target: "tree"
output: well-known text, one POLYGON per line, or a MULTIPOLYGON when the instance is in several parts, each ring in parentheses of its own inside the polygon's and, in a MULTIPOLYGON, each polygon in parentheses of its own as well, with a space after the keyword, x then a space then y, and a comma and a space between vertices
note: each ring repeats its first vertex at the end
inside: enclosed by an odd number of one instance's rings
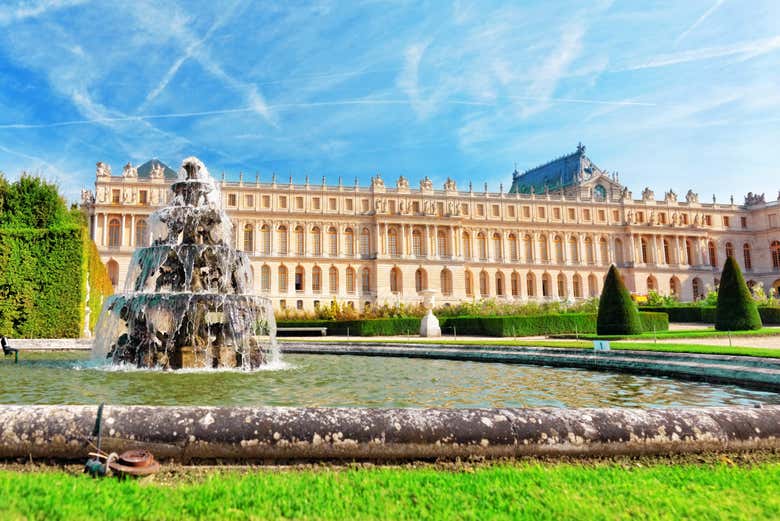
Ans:
POLYGON ((636 334, 643 332, 638 310, 631 297, 616 266, 612 264, 605 280, 600 299, 597 320, 597 335, 613 335, 636 334))
POLYGON ((727 331, 753 330, 762 328, 762 323, 756 304, 746 283, 739 267, 733 257, 729 256, 726 260, 722 271, 718 294, 715 326, 716 330, 727 331))
POLYGON ((0 200, 0 226, 7 228, 50 228, 74 224, 65 202, 58 192, 58 187, 38 177, 22 174, 16 182, 9 184, 3 179, 0 183, 0 200))

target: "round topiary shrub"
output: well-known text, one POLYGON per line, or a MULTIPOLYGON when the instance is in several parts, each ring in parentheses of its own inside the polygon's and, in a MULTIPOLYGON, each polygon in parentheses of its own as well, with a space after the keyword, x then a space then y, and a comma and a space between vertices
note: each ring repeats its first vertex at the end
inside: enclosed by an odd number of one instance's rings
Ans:
POLYGON ((740 269, 733 257, 729 256, 726 261, 722 271, 718 294, 715 325, 716 330, 725 331, 755 330, 762 328, 762 322, 756 304, 744 279, 740 269))
POLYGON ((642 327, 638 310, 631 297, 616 266, 612 264, 605 280, 599 303, 597 322, 597 335, 614 335, 637 334, 642 333, 642 327))

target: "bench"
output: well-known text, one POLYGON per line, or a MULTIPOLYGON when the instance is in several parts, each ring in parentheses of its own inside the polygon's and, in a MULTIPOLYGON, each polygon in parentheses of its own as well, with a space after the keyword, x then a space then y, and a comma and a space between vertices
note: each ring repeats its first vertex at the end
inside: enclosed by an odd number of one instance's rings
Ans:
POLYGON ((327 327, 277 327, 277 334, 282 333, 308 333, 317 332, 321 334, 321 336, 326 336, 327 332, 327 327))

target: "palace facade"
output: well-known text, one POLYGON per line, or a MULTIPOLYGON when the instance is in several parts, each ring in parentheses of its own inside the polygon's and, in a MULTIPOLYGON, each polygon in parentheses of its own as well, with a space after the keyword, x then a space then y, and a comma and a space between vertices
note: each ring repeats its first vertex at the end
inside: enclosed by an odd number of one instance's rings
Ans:
MULTIPOLYGON (((222 203, 234 225, 235 245, 250 255, 256 293, 268 295, 278 308, 310 309, 335 299, 357 308, 384 303, 419 303, 422 289, 437 290, 436 303, 454 303, 468 299, 493 298, 513 301, 581 299, 599 295, 607 269, 614 263, 619 267, 629 289, 640 295, 655 291, 688 300, 699 299, 718 284, 720 269, 727 255, 735 256, 751 285, 763 285, 766 292, 780 288, 780 201, 767 202, 763 195, 748 194, 743 203, 703 201, 691 190, 682 198, 670 190, 658 196, 646 187, 637 200, 615 174, 598 169, 580 144, 575 152, 522 173, 514 171, 510 189, 491 192, 485 187, 459 187, 449 178, 439 190, 426 176, 415 188, 402 176, 390 187, 379 174, 371 178, 370 186, 309 183, 249 180, 221 181, 222 203)), ((128 164, 120 175, 113 175, 109 166, 98 162, 95 191, 84 190, 82 205, 89 218, 90 232, 115 286, 124 280, 134 249, 149 242, 149 215, 168 201, 170 184, 177 174, 155 160, 136 168, 128 164)))

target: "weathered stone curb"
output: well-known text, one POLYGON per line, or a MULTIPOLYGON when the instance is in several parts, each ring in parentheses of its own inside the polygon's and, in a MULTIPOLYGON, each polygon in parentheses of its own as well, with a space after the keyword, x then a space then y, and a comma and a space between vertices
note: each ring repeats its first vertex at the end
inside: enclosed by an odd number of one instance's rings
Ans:
MULTIPOLYGON (((212 460, 238 461, 374 460, 385 461, 467 457, 588 456, 684 453, 780 448, 780 406, 662 409, 366 409, 105 406, 103 418, 103 450, 116 452, 142 447, 150 449, 158 459, 187 463, 212 460)), ((97 406, 0 406, 0 459, 81 460, 92 449, 87 441, 95 422, 97 406)))
POLYGON ((504 346, 484 346, 437 344, 353 343, 284 342, 280 344, 284 353, 402 357, 538 365, 664 376, 717 383, 733 384, 739 386, 780 392, 780 359, 743 356, 621 350, 601 352, 585 349, 580 349, 504 346))
POLYGON ((78 339, 58 338, 48 339, 36 338, 34 339, 20 338, 7 339, 10 346, 21 351, 55 351, 86 350, 91 350, 93 341, 90 339, 78 339))

